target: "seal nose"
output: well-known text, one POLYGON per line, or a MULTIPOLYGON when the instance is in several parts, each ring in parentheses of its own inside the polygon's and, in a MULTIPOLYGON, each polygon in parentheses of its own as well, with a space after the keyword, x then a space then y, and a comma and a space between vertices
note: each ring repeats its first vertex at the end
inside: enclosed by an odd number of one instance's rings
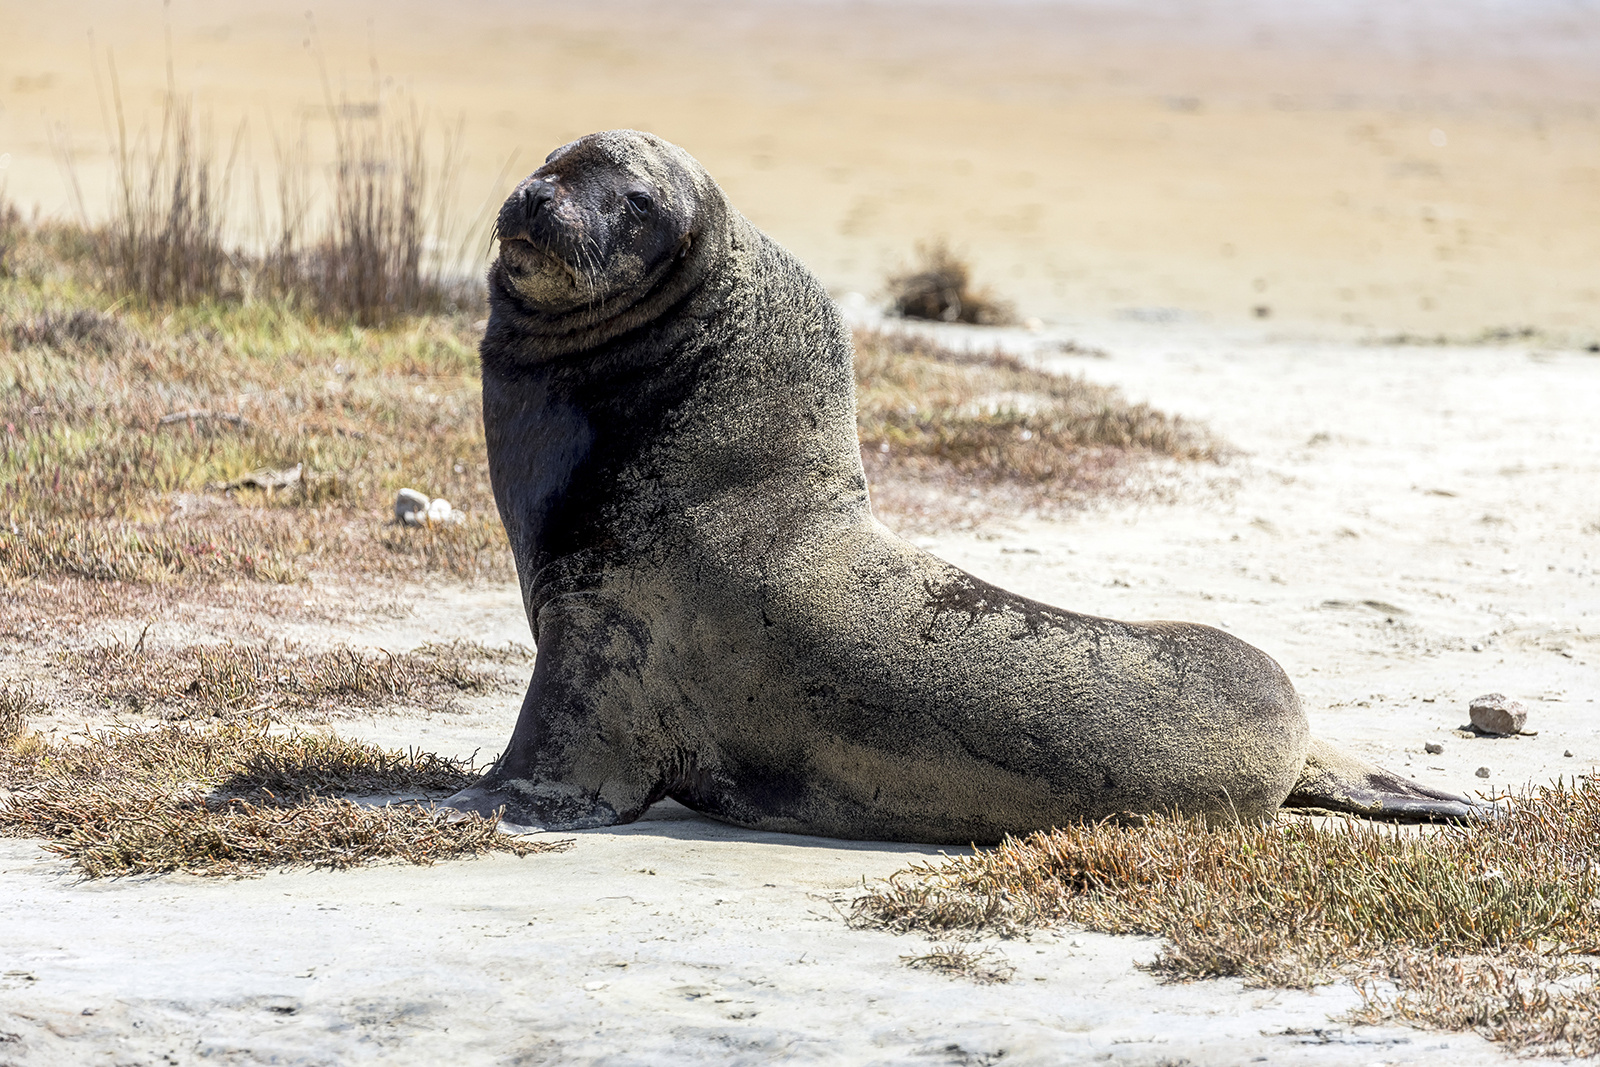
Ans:
POLYGON ((529 179, 516 188, 503 205, 497 220, 497 235, 501 240, 529 238, 537 218, 555 198, 556 187, 553 179, 529 179))
POLYGON ((554 183, 544 178, 530 182, 522 191, 523 207, 526 219, 531 223, 538 215, 555 197, 554 183))

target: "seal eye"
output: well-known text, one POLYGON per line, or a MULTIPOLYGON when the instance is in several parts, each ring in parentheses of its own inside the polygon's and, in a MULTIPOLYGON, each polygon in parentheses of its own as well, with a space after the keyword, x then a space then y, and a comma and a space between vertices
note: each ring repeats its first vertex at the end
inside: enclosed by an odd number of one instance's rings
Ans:
POLYGON ((648 215, 653 207, 653 198, 646 192, 632 192, 625 195, 625 202, 630 211, 637 216, 642 218, 648 215))

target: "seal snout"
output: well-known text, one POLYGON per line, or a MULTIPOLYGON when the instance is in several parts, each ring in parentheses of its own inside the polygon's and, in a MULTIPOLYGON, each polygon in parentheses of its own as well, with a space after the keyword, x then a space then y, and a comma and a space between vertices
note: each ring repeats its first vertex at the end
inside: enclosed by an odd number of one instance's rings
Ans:
POLYGON ((549 206, 555 200, 556 188, 554 181, 544 178, 531 178, 520 186, 504 204, 497 220, 497 234, 501 240, 528 240, 532 235, 534 227, 541 215, 547 215, 549 206))

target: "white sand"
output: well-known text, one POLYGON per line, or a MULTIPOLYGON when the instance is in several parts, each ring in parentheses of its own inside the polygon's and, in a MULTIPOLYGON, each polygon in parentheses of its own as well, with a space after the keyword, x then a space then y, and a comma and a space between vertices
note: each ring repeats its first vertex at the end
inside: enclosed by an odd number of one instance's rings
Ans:
MULTIPOLYGON (((1059 931, 999 946, 1018 969, 1011 984, 982 987, 904 968, 897 957, 926 950, 922 939, 849 930, 836 911, 862 884, 937 851, 733 831, 666 803, 634 827, 579 834, 568 854, 222 881, 183 876, 83 882, 29 841, 0 841, 0 1064, 664 1064, 804 1062, 852 1064, 1473 1064, 1511 1061, 1477 1037, 1343 1026, 1328 1020, 1357 1002, 1353 990, 1250 991, 1231 981, 1162 986, 1133 965, 1156 954, 1155 941, 1059 931)), ((1000 584, 1054 603, 1128 618, 1185 618, 1222 626, 1276 655, 1299 685, 1318 733, 1438 785, 1463 790, 1592 772, 1600 755, 1599 433, 1600 357, 1514 348, 1381 348, 1163 327, 1104 326, 1076 333, 1114 356, 1068 364, 1171 411, 1202 418, 1249 455, 1188 476, 1176 503, 1117 504, 1062 523, 1032 522, 932 540, 934 550, 1000 584), (1532 737, 1487 741, 1456 736, 1470 697, 1492 689, 1530 701, 1532 737)), ((339 637, 392 648, 442 635, 493 641, 526 636, 514 588, 438 594, 413 617, 339 637)), ((493 753, 509 734, 516 699, 500 698, 460 714, 375 719, 354 731, 390 743, 493 753)))

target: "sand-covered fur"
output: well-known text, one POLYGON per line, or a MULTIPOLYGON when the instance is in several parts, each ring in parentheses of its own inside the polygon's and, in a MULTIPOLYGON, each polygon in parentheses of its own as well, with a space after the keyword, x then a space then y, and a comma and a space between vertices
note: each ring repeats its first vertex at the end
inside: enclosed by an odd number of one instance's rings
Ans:
MULTIPOLYGON (((693 158, 652 135, 613 130, 562 147, 511 195, 497 221, 503 251, 490 276, 492 314, 483 346, 486 434, 494 491, 515 555, 539 657, 512 743, 484 781, 451 800, 455 806, 550 829, 631 822, 664 795, 737 825, 842 837, 965 843, 1133 810, 1254 820, 1278 808, 1305 765, 1309 731, 1293 685, 1266 654, 1215 628, 1181 623, 1132 624, 1059 610, 995 588, 903 541, 873 518, 858 450, 849 334, 819 281, 743 218, 693 158)), ((1461 815, 1465 803, 1407 785, 1415 809, 1461 815)), ((1340 792, 1312 781, 1312 797, 1338 807, 1340 792)))

